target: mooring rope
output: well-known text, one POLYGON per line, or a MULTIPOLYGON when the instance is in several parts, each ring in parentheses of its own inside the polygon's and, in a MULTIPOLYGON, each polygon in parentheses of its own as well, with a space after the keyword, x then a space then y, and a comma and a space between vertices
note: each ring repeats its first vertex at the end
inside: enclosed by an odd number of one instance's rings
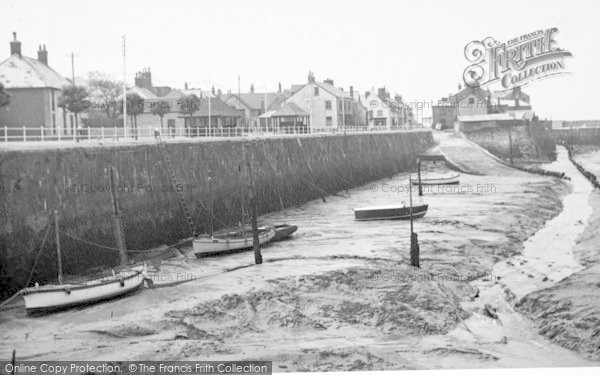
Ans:
MULTIPOLYGON (((62 231, 59 233, 63 234, 72 239, 78 241, 97 247, 109 250, 120 252, 120 249, 101 244, 91 241, 83 239, 66 232, 62 231)), ((126 249, 127 252, 136 253, 148 253, 152 251, 150 250, 144 250, 126 249)))

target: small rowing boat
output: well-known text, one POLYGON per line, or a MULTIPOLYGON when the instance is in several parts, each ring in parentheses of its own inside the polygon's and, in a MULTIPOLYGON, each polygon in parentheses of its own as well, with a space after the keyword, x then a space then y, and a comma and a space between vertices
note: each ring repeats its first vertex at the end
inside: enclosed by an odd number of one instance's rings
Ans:
POLYGON ((24 288, 21 292, 25 302, 25 307, 28 314, 32 314, 50 312, 64 309, 80 305, 87 305, 125 295, 138 290, 144 282, 145 266, 141 266, 108 276, 82 283, 69 283, 53 285, 46 285, 40 286, 37 284, 33 287, 24 288))
MULTIPOLYGON (((354 209, 355 219, 360 221, 373 220, 406 220, 410 219, 411 213, 410 211, 411 207, 404 204, 400 205, 380 206, 356 208, 354 209)), ((416 205, 412 207, 412 218, 418 218, 423 217, 426 213, 428 208, 428 204, 422 204, 420 205, 416 205)))
POLYGON ((421 178, 420 183, 418 179, 411 178, 410 182, 414 185, 429 185, 452 185, 459 184, 459 179, 460 175, 458 174, 448 176, 433 176, 425 178, 421 178))
POLYGON ((275 242, 284 240, 289 238, 293 233, 297 231, 298 227, 294 225, 282 224, 278 224, 273 227, 275 231, 275 235, 271 240, 271 242, 275 242))
MULTIPOLYGON (((201 237, 194 239, 192 243, 194 254, 198 257, 228 253, 246 250, 253 248, 253 241, 252 230, 248 228, 224 233, 216 233, 211 236, 201 237)), ((260 227, 258 231, 259 244, 262 245, 272 240, 276 233, 274 227, 260 227)))

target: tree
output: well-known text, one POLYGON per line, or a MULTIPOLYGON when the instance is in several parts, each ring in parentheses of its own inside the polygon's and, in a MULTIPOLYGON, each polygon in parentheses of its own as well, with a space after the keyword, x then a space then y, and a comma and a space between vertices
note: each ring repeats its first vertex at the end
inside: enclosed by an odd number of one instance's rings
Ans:
POLYGON ((154 104, 152 108, 152 114, 160 117, 161 127, 161 132, 163 129, 163 119, 165 115, 169 112, 169 103, 164 101, 161 101, 154 104))
POLYGON ((123 86, 121 82, 110 80, 103 74, 99 72, 92 72, 88 74, 88 84, 91 96, 100 103, 102 103, 104 110, 108 118, 116 118, 117 108, 116 104, 118 97, 123 93, 123 86))
POLYGON ((79 113, 89 108, 90 103, 89 103, 87 90, 81 86, 70 85, 63 88, 59 102, 59 106, 67 109, 67 110, 75 115, 75 128, 77 129, 79 126, 78 117, 79 113))
POLYGON ((190 128, 192 123, 191 120, 194 112, 200 109, 200 99, 196 95, 193 94, 182 97, 179 102, 179 112, 184 115, 189 115, 189 123, 186 123, 186 128, 190 128))
POLYGON ((137 116, 143 112, 144 106, 144 99, 136 93, 131 93, 126 95, 127 114, 130 116, 134 137, 137 141, 138 137, 137 116))
POLYGON ((7 92, 6 92, 2 83, 0 83, 0 107, 2 107, 8 105, 10 102, 10 94, 7 92))

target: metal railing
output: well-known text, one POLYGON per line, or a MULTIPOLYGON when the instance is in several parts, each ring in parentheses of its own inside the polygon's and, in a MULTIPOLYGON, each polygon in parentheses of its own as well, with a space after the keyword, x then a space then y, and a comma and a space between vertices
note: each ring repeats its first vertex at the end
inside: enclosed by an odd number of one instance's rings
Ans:
POLYGON ((17 142, 74 142, 93 141, 108 142, 146 140, 152 140, 159 137, 163 140, 173 140, 207 138, 269 137, 274 136, 292 136, 312 134, 318 135, 335 134, 383 132, 411 130, 411 127, 394 127, 390 128, 384 127, 349 126, 344 129, 329 127, 310 128, 297 126, 290 126, 274 128, 248 127, 224 127, 204 128, 200 127, 182 128, 169 128, 157 129, 143 128, 137 129, 128 127, 127 132, 121 127, 86 127, 73 131, 66 132, 44 127, 24 127, 0 127, 0 143, 17 142))

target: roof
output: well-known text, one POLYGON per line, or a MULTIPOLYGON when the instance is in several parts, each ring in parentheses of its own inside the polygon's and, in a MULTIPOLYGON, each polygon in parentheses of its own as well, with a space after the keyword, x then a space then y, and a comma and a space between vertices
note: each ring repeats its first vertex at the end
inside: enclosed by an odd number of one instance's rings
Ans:
POLYGON ((284 93, 279 93, 275 92, 273 93, 250 93, 230 94, 226 94, 223 100, 227 101, 231 98, 237 99, 245 106, 253 110, 262 110, 266 95, 267 108, 271 108, 281 103, 287 99, 289 95, 284 93))
POLYGON ((184 93, 177 89, 174 89, 172 90, 163 97, 165 98, 179 98, 185 95, 184 93))
POLYGON ((343 97, 352 99, 349 93, 343 91, 328 83, 322 82, 315 82, 315 85, 316 84, 333 95, 337 97, 343 97))
POLYGON ((497 91, 493 93, 491 95, 493 99, 508 100, 518 100, 523 101, 529 103, 530 99, 529 95, 523 92, 519 89, 512 88, 514 89, 510 90, 502 91, 497 91))
POLYGON ((286 117, 291 116, 289 117, 298 116, 308 116, 310 115, 296 104, 297 103, 291 102, 286 102, 284 105, 271 116, 276 117, 286 117))
MULTIPOLYGON (((220 99, 218 98, 210 98, 210 112, 211 116, 222 116, 235 117, 242 116, 242 112, 230 106, 220 99)), ((209 112, 209 102, 208 98, 200 98, 200 104, 199 109, 194 112, 192 116, 199 117, 207 117, 209 112)))
POLYGON ((273 116, 277 111, 273 110, 269 111, 268 111, 260 115, 259 118, 269 118, 273 116))
POLYGON ((452 102, 460 102, 471 95, 473 95, 479 98, 487 98, 489 94, 489 92, 478 87, 475 87, 475 88, 467 86, 456 94, 451 96, 450 96, 449 100, 452 102))
POLYGON ((181 89, 177 91, 179 91, 185 95, 195 95, 200 98, 201 97, 207 97, 209 96, 213 98, 217 98, 215 97, 217 96, 210 91, 204 91, 200 89, 181 89))
POLYGON ((7 59, 0 63, 0 80, 7 89, 16 88, 50 88, 61 89, 65 86, 70 85, 70 82, 48 66, 36 59, 24 56, 14 54, 7 59))
MULTIPOLYGON (((145 88, 143 88, 138 86, 134 86, 132 87, 127 89, 127 95, 132 94, 136 94, 140 96, 141 98, 145 100, 154 99, 158 98, 153 92, 145 88)), ((122 94, 118 96, 117 100, 122 100, 123 96, 123 94, 122 94)))

